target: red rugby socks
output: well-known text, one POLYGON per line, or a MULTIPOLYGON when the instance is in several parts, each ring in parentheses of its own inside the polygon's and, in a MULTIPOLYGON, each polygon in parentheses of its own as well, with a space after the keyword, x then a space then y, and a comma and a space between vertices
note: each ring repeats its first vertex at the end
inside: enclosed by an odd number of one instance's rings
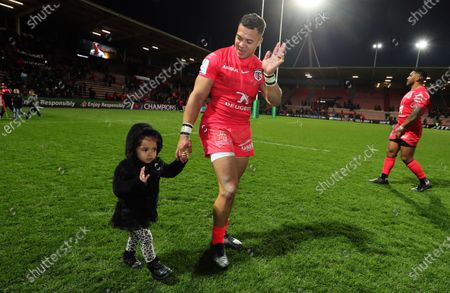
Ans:
POLYGON ((419 163, 415 160, 414 160, 407 164, 407 167, 419 178, 417 179, 422 179, 426 178, 426 176, 424 172, 419 163))
POLYGON ((211 243, 214 245, 219 244, 223 244, 224 242, 224 237, 228 227, 228 218, 224 226, 222 227, 218 227, 214 225, 212 231, 212 239, 211 243))
POLYGON ((382 172, 382 176, 387 178, 391 171, 394 166, 396 158, 394 157, 395 158, 386 157, 384 161, 383 169, 382 172))

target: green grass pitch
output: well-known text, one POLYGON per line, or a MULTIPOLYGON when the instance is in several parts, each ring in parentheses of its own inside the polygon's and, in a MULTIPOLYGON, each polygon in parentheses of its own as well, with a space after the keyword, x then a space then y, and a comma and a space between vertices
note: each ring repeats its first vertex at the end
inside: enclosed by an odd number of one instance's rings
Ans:
POLYGON ((217 193, 216 183, 209 160, 204 158, 198 136, 193 134, 193 154, 184 171, 175 179, 162 179, 159 208, 159 221, 152 227, 157 253, 163 261, 173 268, 176 277, 170 285, 154 281, 146 268, 137 271, 126 267, 119 261, 127 239, 126 233, 110 227, 109 223, 116 199, 112 192, 111 183, 114 168, 124 156, 125 136, 131 125, 137 122, 148 122, 163 134, 164 147, 160 155, 166 162, 173 159, 183 114, 176 112, 62 109, 43 109, 43 117, 33 117, 6 135, 4 128, 9 120, 1 120, 0 152, 1 168, 0 192, 1 212, 0 288, 5 292, 449 292, 450 284, 450 132, 425 129, 416 156, 433 184, 433 189, 423 193, 413 193, 409 189, 417 184, 415 177, 398 158, 390 178, 390 186, 370 185, 367 180, 379 176, 385 153, 390 126, 345 122, 263 116, 251 122, 256 153, 242 179, 230 221, 230 232, 254 250, 253 257, 243 251, 227 250, 231 265, 227 271, 219 272, 204 266, 202 255, 208 246, 212 221, 212 205, 217 193), (86 226, 86 233, 31 283, 27 274, 40 265, 79 231, 86 226), (324 182, 359 156, 362 160, 353 168, 347 168, 347 174, 321 193, 317 191, 318 182, 324 182), (369 157, 364 157, 369 145, 377 150, 369 157), (410 275, 415 267, 417 273, 413 279, 410 275), (439 257, 433 253, 440 248, 439 257))

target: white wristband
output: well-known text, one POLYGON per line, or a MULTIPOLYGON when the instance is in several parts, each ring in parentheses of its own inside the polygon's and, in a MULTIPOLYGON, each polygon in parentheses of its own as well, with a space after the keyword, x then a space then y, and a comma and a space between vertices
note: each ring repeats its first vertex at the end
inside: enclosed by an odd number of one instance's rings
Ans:
POLYGON ((190 135, 192 133, 193 125, 189 123, 183 123, 182 127, 181 128, 180 134, 185 135, 190 135))
POLYGON ((265 73, 264 72, 265 82, 266 86, 272 87, 270 86, 275 86, 277 81, 275 75, 275 74, 268 75, 265 73))

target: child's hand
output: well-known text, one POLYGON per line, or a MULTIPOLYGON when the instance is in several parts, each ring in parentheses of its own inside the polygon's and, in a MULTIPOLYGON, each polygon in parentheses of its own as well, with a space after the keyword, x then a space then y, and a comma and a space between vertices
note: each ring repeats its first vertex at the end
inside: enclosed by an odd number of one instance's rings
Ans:
POLYGON ((186 163, 187 162, 189 158, 189 154, 188 151, 183 151, 185 152, 182 152, 180 160, 182 163, 186 163))
POLYGON ((147 183, 148 179, 150 176, 150 174, 146 175, 145 174, 145 166, 141 168, 139 178, 143 183, 147 183))

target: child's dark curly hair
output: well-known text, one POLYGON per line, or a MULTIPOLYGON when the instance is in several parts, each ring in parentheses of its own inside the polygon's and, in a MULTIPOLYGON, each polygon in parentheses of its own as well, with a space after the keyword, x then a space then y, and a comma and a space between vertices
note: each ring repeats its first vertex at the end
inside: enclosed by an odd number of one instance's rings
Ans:
POLYGON ((163 146, 163 140, 161 134, 156 130, 152 128, 149 124, 145 123, 137 123, 132 126, 128 133, 126 141, 126 157, 129 158, 136 157, 136 149, 142 142, 146 138, 151 138, 155 140, 157 145, 157 151, 158 155, 161 151, 163 146))

